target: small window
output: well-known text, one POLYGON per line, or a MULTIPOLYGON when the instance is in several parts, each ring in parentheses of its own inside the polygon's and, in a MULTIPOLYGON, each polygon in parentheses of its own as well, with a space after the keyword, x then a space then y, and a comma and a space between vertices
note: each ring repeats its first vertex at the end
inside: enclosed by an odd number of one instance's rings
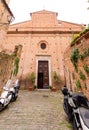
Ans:
POLYGON ((45 43, 41 43, 40 47, 42 48, 40 49, 45 49, 46 48, 46 44, 45 43))

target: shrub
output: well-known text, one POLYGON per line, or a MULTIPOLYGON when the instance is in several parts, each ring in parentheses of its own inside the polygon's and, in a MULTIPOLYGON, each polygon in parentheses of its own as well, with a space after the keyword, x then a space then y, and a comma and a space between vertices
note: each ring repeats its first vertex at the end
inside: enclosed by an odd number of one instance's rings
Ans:
POLYGON ((35 81, 35 73, 33 72, 29 74, 28 74, 27 78, 29 79, 31 83, 34 83, 35 81))

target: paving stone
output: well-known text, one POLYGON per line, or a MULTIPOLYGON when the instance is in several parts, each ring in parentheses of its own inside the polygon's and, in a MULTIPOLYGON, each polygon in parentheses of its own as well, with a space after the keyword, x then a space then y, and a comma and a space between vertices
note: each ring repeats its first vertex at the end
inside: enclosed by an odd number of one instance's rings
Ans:
POLYGON ((48 91, 44 90, 29 91, 27 90, 20 90, 19 92, 19 96, 15 102, 10 103, 8 107, 0 113, 0 130, 72 130, 72 127, 70 123, 67 118, 66 114, 64 112, 62 105, 63 100, 63 96, 62 96, 61 92, 51 92, 49 89, 48 91))

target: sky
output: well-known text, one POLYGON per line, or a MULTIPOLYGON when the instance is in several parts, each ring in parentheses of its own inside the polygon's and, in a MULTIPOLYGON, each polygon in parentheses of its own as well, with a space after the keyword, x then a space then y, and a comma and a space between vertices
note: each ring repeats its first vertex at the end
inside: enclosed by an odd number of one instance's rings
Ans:
POLYGON ((31 20, 30 13, 42 10, 44 9, 50 11, 57 12, 58 14, 57 20, 61 20, 74 23, 83 24, 87 24, 85 25, 89 24, 89 10, 87 8, 89 7, 89 3, 87 1, 89 0, 10 0, 9 6, 15 18, 15 19, 12 23, 12 24, 21 22, 29 20, 31 20))

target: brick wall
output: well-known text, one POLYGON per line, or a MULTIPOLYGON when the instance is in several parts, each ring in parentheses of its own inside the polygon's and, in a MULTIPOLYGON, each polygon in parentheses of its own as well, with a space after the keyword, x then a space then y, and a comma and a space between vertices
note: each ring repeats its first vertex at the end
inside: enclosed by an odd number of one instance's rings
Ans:
POLYGON ((89 70, 88 66, 89 68, 89 53, 88 55, 89 51, 89 31, 84 32, 80 37, 79 35, 79 37, 74 43, 74 45, 68 47, 65 53, 64 54, 64 68, 65 78, 66 84, 68 88, 73 90, 74 91, 83 91, 87 96, 89 99, 89 74, 84 70, 84 66, 85 64, 87 69, 88 68, 89 70), (79 53, 78 56, 78 60, 76 64, 77 68, 77 72, 76 69, 70 59, 71 59, 71 55, 72 55, 74 50, 76 50, 77 48, 79 53), (79 86, 76 85, 76 83, 79 79, 81 85, 81 89, 77 87, 79 86))
POLYGON ((75 24, 63 21, 57 20, 57 13, 44 10, 43 11, 39 11, 31 14, 32 18, 30 21, 28 21, 16 24, 10 26, 7 36, 5 40, 4 46, 5 50, 12 51, 14 50, 15 45, 22 45, 22 51, 21 55, 19 71, 18 76, 22 78, 28 74, 28 73, 35 72, 36 76, 36 85, 37 83, 37 70, 38 68, 37 64, 38 59, 44 60, 48 60, 49 62, 49 75, 50 81, 49 79, 50 84, 48 85, 53 85, 52 78, 52 72, 55 71, 56 71, 58 75, 60 75, 63 82, 64 82, 63 60, 63 54, 65 50, 70 43, 73 33, 77 33, 81 31, 84 27, 83 25, 75 24), (43 49, 40 47, 41 43, 45 43, 47 48, 43 49))

